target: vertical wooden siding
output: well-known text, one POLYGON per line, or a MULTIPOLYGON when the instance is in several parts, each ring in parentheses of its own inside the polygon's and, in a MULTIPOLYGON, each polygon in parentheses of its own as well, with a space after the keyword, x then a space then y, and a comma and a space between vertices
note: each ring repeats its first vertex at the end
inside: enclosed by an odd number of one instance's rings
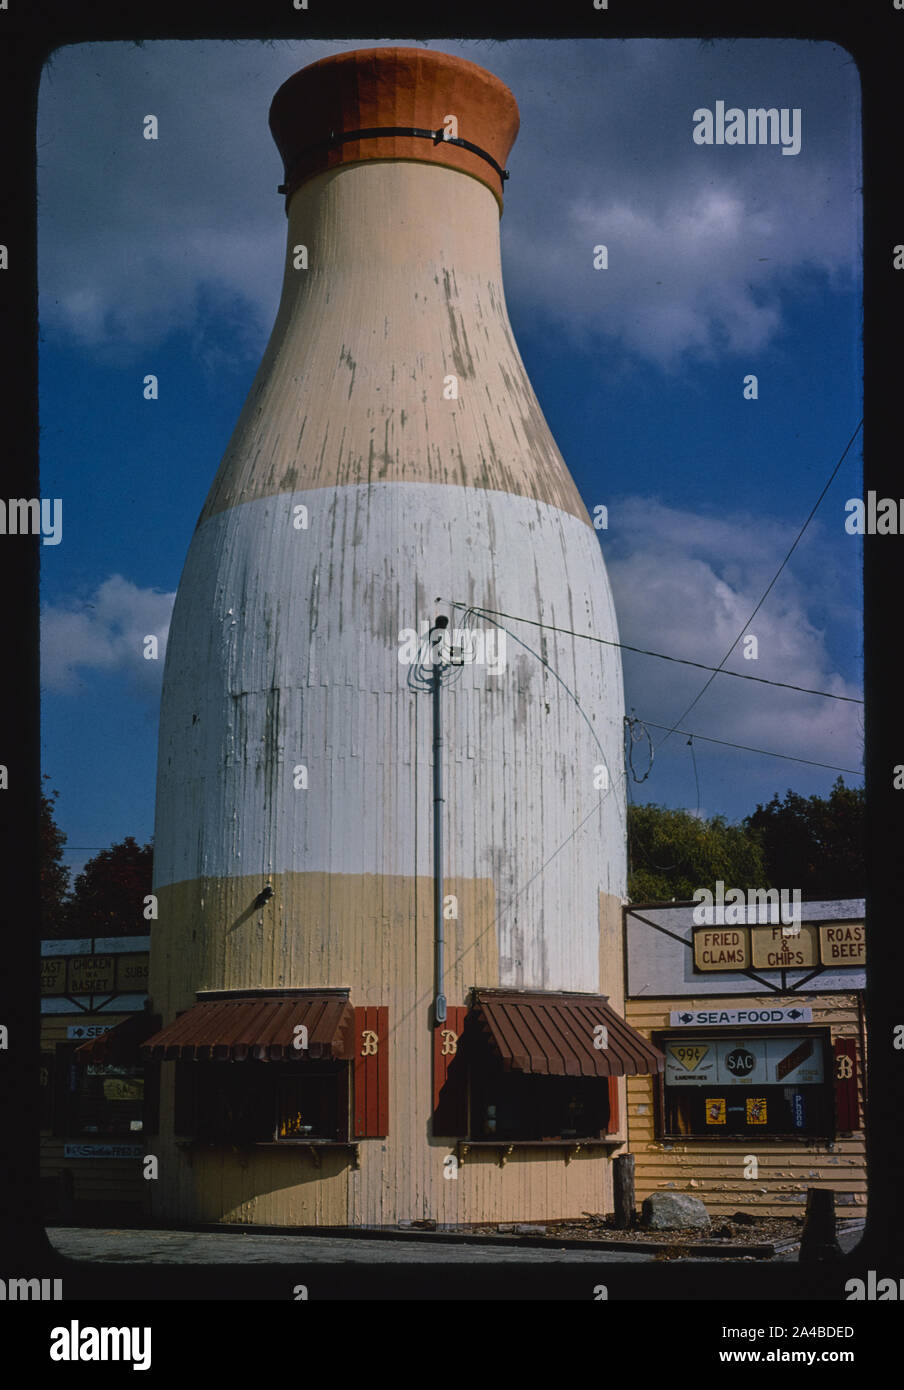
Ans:
MULTIPOLYGON (((669 1190, 692 1193, 704 1201, 711 1216, 729 1215, 736 1209, 772 1215, 803 1214, 808 1186, 833 1189, 840 1216, 864 1215, 867 1197, 865 1136, 862 1129, 846 1134, 839 1123, 835 1141, 810 1142, 805 1139, 740 1138, 736 1141, 712 1141, 705 1137, 683 1140, 663 1140, 655 1134, 654 1077, 634 1077, 627 1080, 629 1150, 635 1154, 637 1202, 656 1191, 669 1190), (744 1179, 746 1156, 754 1151, 758 1164, 757 1179, 744 1179)), ((774 1007, 791 1007, 805 1002, 812 1010, 812 1025, 830 1026, 833 1041, 842 1039, 855 1056, 859 1113, 863 1124, 863 1075, 856 995, 848 994, 774 996, 774 1007)), ((730 998, 630 999, 627 1004, 626 1021, 649 1037, 655 1029, 669 1029, 669 1011, 681 1008, 754 1008, 763 1003, 760 996, 734 996, 730 998)))

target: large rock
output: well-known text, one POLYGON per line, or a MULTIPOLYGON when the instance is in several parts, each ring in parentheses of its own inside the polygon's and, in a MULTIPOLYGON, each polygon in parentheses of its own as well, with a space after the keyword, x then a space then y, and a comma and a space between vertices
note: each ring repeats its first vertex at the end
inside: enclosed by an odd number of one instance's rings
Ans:
POLYGON ((665 1230, 691 1228, 709 1229, 711 1223, 704 1204, 699 1198, 688 1194, 668 1192, 658 1192, 643 1200, 641 1214, 641 1226, 653 1230, 665 1230))

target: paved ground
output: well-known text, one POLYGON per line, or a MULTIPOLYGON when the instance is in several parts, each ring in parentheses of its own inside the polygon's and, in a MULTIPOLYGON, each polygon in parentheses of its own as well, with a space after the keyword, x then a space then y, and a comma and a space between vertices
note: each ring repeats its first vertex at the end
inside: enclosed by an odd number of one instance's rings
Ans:
POLYGON ((598 1264, 605 1261, 647 1262, 651 1255, 587 1250, 540 1249, 521 1246, 458 1244, 421 1239, 395 1240, 319 1236, 66 1228, 48 1228, 48 1239, 63 1255, 85 1260, 170 1264, 214 1264, 285 1263, 295 1265, 322 1263, 398 1264, 419 1263, 518 1263, 522 1264, 579 1263, 598 1264))
MULTIPOLYGON (((441 1262, 445 1264, 496 1263, 540 1264, 561 1263, 646 1263, 654 1258, 652 1254, 575 1248, 543 1248, 499 1244, 458 1244, 421 1237, 397 1240, 356 1237, 187 1231, 48 1227, 49 1240, 63 1255, 84 1260, 147 1264, 213 1264, 285 1263, 293 1265, 323 1263, 398 1264, 441 1262)), ((862 1231, 845 1231, 839 1238, 843 1251, 851 1251, 861 1238, 862 1231)), ((797 1262, 796 1250, 775 1257, 776 1261, 797 1262)), ((679 1262, 710 1262, 691 1257, 679 1262)))

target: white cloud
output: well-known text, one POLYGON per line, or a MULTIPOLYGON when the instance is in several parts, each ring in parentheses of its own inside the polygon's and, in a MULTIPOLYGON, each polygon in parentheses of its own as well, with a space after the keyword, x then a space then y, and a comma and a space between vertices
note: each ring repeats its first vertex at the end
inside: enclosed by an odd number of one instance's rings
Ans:
POLYGON ((159 691, 169 624, 175 594, 140 588, 116 573, 101 583, 89 602, 46 606, 41 615, 41 681, 44 688, 56 692, 77 693, 87 685, 86 676, 92 671, 124 674, 137 689, 150 695, 159 691), (158 659, 144 658, 145 636, 156 636, 158 643, 158 659))
MULTIPOLYGON (((854 275, 860 230, 856 71, 844 51, 825 43, 742 41, 701 47, 692 41, 436 42, 425 45, 482 63, 512 87, 521 111, 521 131, 511 156, 501 236, 509 305, 590 344, 613 337, 634 354, 674 367, 684 354, 751 353, 774 341, 781 329, 783 301, 814 271, 843 286, 854 275), (802 107, 801 154, 785 159, 778 148, 707 148, 692 143, 692 111, 723 96, 743 104, 802 107), (592 247, 609 246, 609 271, 592 270, 592 247)), ((277 186, 283 171, 266 119, 275 89, 297 69, 331 52, 401 41, 364 39, 339 43, 172 43, 76 45, 60 50, 45 74, 39 98, 40 275, 42 327, 48 339, 58 335, 98 352, 133 352, 159 344, 172 330, 187 330, 199 355, 212 351, 204 316, 211 306, 234 306, 244 326, 231 353, 258 358, 276 312, 284 257, 285 221, 277 186), (159 140, 145 141, 140 131, 145 113, 159 116, 159 140)))
MULTIPOLYGON (((797 527, 744 515, 711 519, 648 499, 630 498, 618 507, 618 530, 606 551, 622 642, 716 667, 742 629, 757 637, 758 658, 746 661, 741 643, 726 664, 728 670, 860 699, 863 691, 833 667, 825 631, 810 620, 807 597, 812 587, 801 583, 791 560, 751 625, 746 622, 792 541, 797 527)), ((719 675, 680 727, 728 741, 855 770, 862 762, 862 706, 719 675)), ((624 652, 626 706, 647 720, 670 727, 708 680, 708 672, 624 652)), ((801 542, 800 569, 818 568, 824 557, 823 542, 816 527, 801 542)), ((829 604, 830 618, 845 624, 849 616, 847 606, 829 604)), ((665 736, 653 730, 654 745, 665 736)))

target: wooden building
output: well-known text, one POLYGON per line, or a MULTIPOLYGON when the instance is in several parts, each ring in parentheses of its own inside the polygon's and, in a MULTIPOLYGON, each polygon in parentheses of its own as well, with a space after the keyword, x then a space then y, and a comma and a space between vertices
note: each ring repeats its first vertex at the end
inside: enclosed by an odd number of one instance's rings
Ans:
POLYGON ((137 1047, 161 1022, 148 1013, 147 985, 150 937, 144 935, 42 941, 40 1104, 40 1171, 47 1219, 98 1217, 126 1222, 148 1212, 148 1193, 142 1167, 147 1123, 155 1128, 154 1068, 147 1069, 137 1047), (116 1034, 116 1049, 106 1046, 113 1030, 116 1034))
POLYGON ((760 903, 724 909, 724 920, 704 921, 701 904, 633 904, 624 911, 627 1021, 666 1054, 662 1074, 628 1078, 628 1139, 635 1158, 638 1201, 662 1189, 700 1196, 712 1217, 743 1211, 774 1215, 803 1214, 807 1187, 832 1189, 840 1217, 866 1215, 866 1034, 863 1001, 866 944, 863 900, 801 903, 799 923, 783 924, 765 916, 760 903))
POLYGON ((269 120, 285 164, 287 251, 282 297, 270 341, 192 539, 169 630, 161 709, 154 870, 159 909, 151 950, 150 993, 164 1025, 145 1052, 160 1068, 159 1176, 151 1196, 161 1219, 294 1225, 547 1219, 611 1205, 610 1157, 624 1142, 624 1076, 662 1066, 662 1056, 622 1021, 621 907, 627 878, 620 649, 578 639, 575 629, 617 640, 617 625, 599 537, 545 421, 513 338, 502 285, 499 228, 508 155, 519 126, 514 95, 484 68, 434 51, 388 47, 328 57, 296 74, 276 93, 269 120))

